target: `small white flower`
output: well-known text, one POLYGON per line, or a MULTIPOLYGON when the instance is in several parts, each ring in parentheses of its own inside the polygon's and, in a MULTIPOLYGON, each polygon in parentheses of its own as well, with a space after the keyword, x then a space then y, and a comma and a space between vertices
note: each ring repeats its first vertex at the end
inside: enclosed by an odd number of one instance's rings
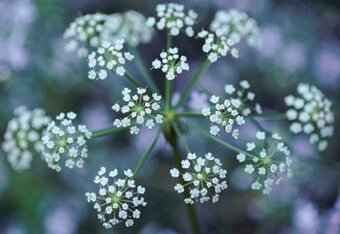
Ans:
MULTIPOLYGON (((201 112, 204 116, 208 117, 211 123, 210 134, 217 135, 220 131, 221 126, 227 133, 231 133, 236 140, 239 136, 239 130, 234 126, 240 126, 245 124, 245 119, 252 111, 248 102, 253 101, 255 95, 247 90, 251 87, 247 81, 241 81, 240 83, 241 89, 237 91, 236 90, 233 85, 226 85, 225 90, 226 94, 231 96, 225 99, 215 95, 211 96, 210 101, 211 105, 207 108, 203 108, 201 112)), ((260 111, 260 108, 252 108, 259 111, 260 111)))
POLYGON ((112 107, 113 110, 118 113, 120 112, 126 116, 122 118, 115 119, 113 124, 117 127, 130 127, 130 132, 133 136, 139 133, 139 125, 145 125, 148 129, 152 129, 155 125, 163 122, 163 117, 160 113, 161 106, 160 105, 161 96, 155 93, 151 94, 148 94, 146 89, 142 88, 137 88, 137 94, 131 94, 131 90, 125 87, 122 91, 124 105, 120 105, 119 103, 114 104, 112 107))
POLYGON ((68 51, 77 51, 79 57, 85 57, 88 53, 88 47, 97 48, 101 42, 100 36, 103 29, 103 25, 109 16, 104 14, 98 13, 93 14, 89 14, 79 17, 72 22, 66 30, 64 34, 64 38, 69 40, 65 48, 68 51))
POLYGON ((130 61, 133 59, 133 55, 128 52, 122 52, 123 47, 124 43, 124 40, 116 40, 113 44, 106 42, 102 43, 98 48, 96 52, 92 52, 92 53, 88 55, 88 65, 89 69, 88 76, 89 79, 94 80, 98 79, 103 80, 108 77, 108 71, 113 71, 120 76, 124 76, 126 72, 124 68, 126 61, 130 61))
POLYGON ((241 163, 246 163, 244 171, 249 174, 254 174, 255 180, 251 185, 251 189, 256 190, 262 189, 263 194, 267 194, 271 192, 274 179, 278 184, 285 173, 289 178, 291 175, 291 165, 290 152, 287 146, 281 141, 281 137, 275 132, 271 137, 266 137, 265 133, 257 131, 256 136, 258 140, 257 144, 252 142, 247 143, 247 151, 250 154, 241 153, 237 154, 237 160, 241 163))
POLYGON ((117 169, 108 172, 105 167, 102 167, 95 178, 94 183, 99 185, 98 194, 92 192, 88 192, 85 194, 88 202, 94 203, 94 208, 98 213, 98 218, 105 228, 111 228, 115 225, 124 222, 126 227, 131 227, 134 223, 134 219, 139 219, 141 212, 138 207, 145 207, 147 204, 142 196, 145 192, 145 187, 135 185, 132 171, 128 170, 124 172, 125 176, 125 179, 115 178, 119 175, 117 169))
POLYGON ((190 37, 194 36, 193 24, 194 26, 197 16, 197 14, 193 10, 189 10, 187 14, 184 11, 184 6, 179 4, 173 3, 169 3, 167 4, 158 4, 156 8, 157 16, 157 22, 154 17, 150 17, 147 21, 148 26, 155 26, 159 30, 167 30, 169 34, 173 36, 177 36, 183 30, 190 37))
POLYGON ((88 157, 87 146, 87 140, 91 138, 92 133, 89 131, 85 125, 80 125, 76 126, 72 123, 76 118, 76 114, 72 112, 68 112, 67 114, 61 113, 56 117, 56 121, 51 121, 48 125, 46 131, 45 130, 42 137, 43 149, 43 158, 47 163, 49 167, 57 171, 61 171, 62 165, 63 163, 68 168, 79 167, 77 168, 82 168, 84 163, 84 159, 88 157))
POLYGON ((225 179, 226 177, 227 171, 221 168, 222 165, 219 159, 214 158, 211 153, 205 154, 205 157, 197 157, 196 154, 189 153, 186 159, 181 162, 182 167, 180 170, 176 168, 171 169, 170 173, 172 177, 181 177, 185 184, 175 184, 174 189, 179 193, 183 193, 185 188, 189 189, 190 195, 184 199, 185 203, 190 204, 197 202, 203 203, 211 200, 214 204, 219 200, 219 196, 221 192, 227 188, 227 183, 225 179))
POLYGON ((290 126, 290 130, 295 134, 301 133, 302 132, 309 135, 309 140, 311 144, 317 144, 319 150, 321 151, 327 148, 327 138, 333 137, 334 127, 334 116, 331 107, 332 103, 328 100, 320 90, 313 86, 307 85, 309 84, 300 83, 297 88, 297 91, 300 97, 295 97, 290 95, 285 98, 285 103, 290 109, 287 110, 286 115, 287 119, 292 122, 290 126))
POLYGON ((4 137, 4 141, 2 145, 2 149, 7 155, 7 159, 10 164, 14 170, 20 171, 24 170, 29 169, 34 155, 40 155, 42 152, 43 145, 42 147, 41 136, 42 132, 47 126, 50 121, 50 117, 46 116, 44 111, 40 109, 29 110, 24 106, 19 106, 14 111, 14 117, 9 122, 4 137))
POLYGON ((227 40, 231 40, 235 43, 239 43, 242 39, 246 39, 249 46, 254 47, 260 47, 261 43, 261 37, 259 28, 255 20, 249 17, 246 13, 239 11, 235 9, 230 9, 232 10, 226 11, 220 10, 216 12, 214 19, 210 25, 210 30, 214 32, 219 36, 225 36, 229 39, 227 40))
POLYGON ((238 58, 238 52, 236 48, 230 48, 235 44, 232 40, 228 40, 228 38, 224 36, 218 36, 213 33, 207 32, 209 31, 202 30, 202 31, 198 33, 198 37, 204 39, 205 41, 204 45, 202 47, 203 52, 207 54, 207 57, 211 63, 217 62, 216 61, 220 58, 226 56, 230 50, 232 50, 231 54, 234 58, 238 58))
POLYGON ((169 48, 168 51, 163 51, 160 55, 160 59, 157 59, 152 62, 152 65, 154 69, 160 69, 165 75, 166 79, 171 80, 175 79, 176 77, 184 71, 188 71, 189 70, 189 66, 187 62, 187 59, 184 55, 180 56, 178 53, 178 48, 169 48))
POLYGON ((102 41, 108 41, 113 43, 117 40, 123 39, 127 43, 132 46, 136 46, 142 43, 146 43, 150 42, 153 36, 153 29, 147 25, 145 17, 141 13, 131 10, 124 13, 117 13, 109 15, 106 20, 103 26, 103 29, 101 33, 101 37, 102 41))

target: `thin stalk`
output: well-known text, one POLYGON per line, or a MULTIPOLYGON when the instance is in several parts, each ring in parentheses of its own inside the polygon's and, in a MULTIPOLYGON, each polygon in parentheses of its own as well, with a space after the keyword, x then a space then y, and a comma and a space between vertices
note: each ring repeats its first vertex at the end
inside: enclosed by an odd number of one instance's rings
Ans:
POLYGON ((103 137, 108 135, 112 135, 111 134, 125 129, 129 127, 119 127, 121 128, 115 127, 108 127, 110 128, 106 128, 98 130, 92 132, 92 138, 96 138, 103 137))
MULTIPOLYGON (((200 234, 200 228, 197 216, 196 211, 194 206, 190 204, 186 204, 187 211, 189 216, 189 220, 192 228, 192 232, 196 234, 200 234)), ((176 140, 173 140, 171 144, 174 154, 174 159, 176 166, 181 173, 183 173, 183 170, 181 166, 181 162, 182 158, 181 159, 179 148, 178 150, 178 145, 176 140)), ((190 193, 186 186, 185 188, 184 186, 184 190, 183 194, 184 198, 190 197, 190 193)), ((180 177, 179 178, 181 184, 185 184, 184 178, 180 177)))
POLYGON ((191 112, 183 112, 181 113, 177 113, 176 116, 181 117, 197 118, 205 118, 205 116, 203 114, 191 112))
POLYGON ((255 157, 255 156, 239 148, 224 141, 214 136, 213 136, 205 131, 197 127, 193 127, 193 129, 202 135, 219 144, 226 147, 235 152, 240 153, 241 153, 250 157, 255 157))
POLYGON ((199 79, 204 71, 207 69, 210 64, 210 62, 207 58, 201 65, 187 85, 182 93, 180 98, 177 104, 176 103, 176 108, 184 103, 184 102, 190 93, 192 89, 199 79))
POLYGON ((176 123, 173 123, 172 126, 173 127, 178 138, 180 142, 186 151, 187 153, 191 153, 191 151, 188 145, 184 139, 176 123))
POLYGON ((138 175, 146 160, 147 160, 151 153, 159 138, 161 131, 159 128, 155 137, 145 152, 142 157, 139 161, 135 169, 133 174, 133 178, 134 178, 138 175))
POLYGON ((160 93, 158 88, 153 79, 142 58, 137 48, 130 46, 129 48, 130 52, 134 55, 137 67, 137 68, 141 74, 146 83, 151 90, 156 93, 160 93))
MULTIPOLYGON (((165 106, 166 110, 169 110, 171 107, 172 92, 173 88, 173 81, 171 80, 166 79, 165 88, 165 106)), ((172 45, 172 36, 169 32, 167 35, 167 38, 166 45, 167 51, 172 45)))
POLYGON ((279 114, 266 114, 252 115, 248 117, 256 119, 273 120, 279 120, 286 119, 286 114, 282 113, 277 113, 279 114))
POLYGON ((137 87, 141 87, 141 84, 134 78, 133 77, 130 73, 126 72, 125 72, 124 76, 134 85, 137 87))

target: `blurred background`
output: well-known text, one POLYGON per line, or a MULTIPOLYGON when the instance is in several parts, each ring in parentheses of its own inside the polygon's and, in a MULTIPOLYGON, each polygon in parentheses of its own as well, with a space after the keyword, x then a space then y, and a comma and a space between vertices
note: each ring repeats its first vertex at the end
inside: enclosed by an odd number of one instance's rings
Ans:
MULTIPOLYGON (((229 187, 217 205, 207 204, 197 206, 199 218, 203 233, 321 233, 335 234, 340 233, 339 158, 340 86, 340 3, 332 0, 314 1, 294 0, 290 1, 274 0, 188 0, 180 2, 188 9, 192 7, 199 15, 198 29, 207 28, 217 10, 235 8, 246 12, 258 21, 263 38, 263 48, 255 50, 241 44, 240 58, 236 60, 231 58, 221 59, 204 74, 199 85, 219 94, 223 93, 223 85, 247 78, 265 110, 285 111, 283 99, 287 94, 296 94, 296 85, 301 81, 316 85, 332 100, 336 119, 335 126, 335 136, 330 140, 328 149, 319 155, 304 136, 291 136, 287 130, 288 123, 277 121, 269 121, 260 123, 268 130, 276 130, 289 139, 296 161, 293 179, 283 181, 268 197, 249 190, 249 181, 235 160, 235 154, 188 131, 188 142, 202 153, 211 151, 222 160, 228 172, 229 187)), ((82 14, 99 12, 108 13, 122 12, 133 9, 149 16, 154 15, 156 3, 167 1, 104 0, 0 0, 0 132, 2 137, 15 107, 25 105, 31 109, 39 107, 45 109, 49 116, 54 116, 60 112, 73 111, 79 114, 81 120, 92 130, 110 126, 115 118, 111 106, 121 96, 120 89, 128 84, 118 77, 96 82, 87 79, 86 60, 78 58, 75 54, 65 52, 62 35, 69 23, 82 14)), ((133 137, 126 132, 90 142, 90 156, 82 170, 66 170, 58 174, 46 167, 44 162, 37 155, 30 170, 19 173, 13 171, 6 160, 4 153, 0 151, 0 233, 12 234, 31 233, 65 234, 84 233, 132 233, 151 234, 190 233, 190 228, 182 198, 173 191, 174 180, 169 177, 169 170, 173 165, 171 153, 163 138, 157 145, 155 152, 145 165, 137 181, 147 187, 146 198, 149 204, 143 211, 142 217, 130 230, 121 225, 107 231, 102 228, 91 205, 86 202, 84 193, 93 189, 93 177, 101 166, 121 169, 134 168, 155 132, 146 130, 133 137)), ((175 44, 189 59, 191 71, 181 77, 176 85, 180 88, 205 58, 201 51, 202 41, 187 39, 184 35, 175 39, 175 44)), ((165 35, 158 32, 151 44, 138 46, 148 67, 165 45, 165 35)), ((256 127, 248 124, 241 133, 247 141, 256 127)), ((138 76, 135 66, 131 63, 130 71, 138 76)), ((244 142, 240 140, 234 144, 243 146, 244 142)))

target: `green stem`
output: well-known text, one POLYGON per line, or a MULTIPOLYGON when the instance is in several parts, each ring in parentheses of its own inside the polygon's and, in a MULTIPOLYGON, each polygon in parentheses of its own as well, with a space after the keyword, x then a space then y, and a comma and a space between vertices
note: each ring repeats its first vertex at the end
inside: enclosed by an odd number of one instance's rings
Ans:
MULTIPOLYGON (((186 204, 186 207, 188 212, 190 223, 192 228, 192 232, 196 234, 200 234, 200 227, 199 225, 197 216, 196 211, 194 206, 190 204, 186 204)), ((180 172, 182 174, 183 174, 183 170, 181 166, 181 162, 182 158, 181 159, 180 153, 176 139, 176 135, 174 135, 169 141, 174 153, 174 159, 176 166, 180 172)), ((184 187, 184 192, 183 194, 184 198, 190 197, 190 193, 187 187, 184 187)), ((179 178, 181 184, 185 184, 184 178, 180 177, 179 178)))
POLYGON ((171 104, 172 94, 173 84, 171 80, 166 79, 166 87, 164 88, 166 88, 165 92, 166 90, 166 99, 165 97, 166 102, 165 105, 166 103, 165 109, 168 110, 171 108, 171 104))
POLYGON ((256 119, 273 120, 279 120, 286 119, 286 114, 280 113, 278 114, 266 114, 252 115, 248 117, 256 119))
POLYGON ((125 72, 124 76, 134 85, 137 87, 141 87, 141 84, 135 79, 133 77, 130 73, 126 72, 125 72))
MULTIPOLYGON (((165 90, 165 109, 168 110, 171 108, 172 91, 173 89, 173 81, 171 80, 166 79, 165 90)), ((172 37, 170 33, 167 34, 166 49, 168 50, 172 45, 172 37)))
POLYGON ((129 48, 130 52, 134 55, 137 67, 145 81, 148 86, 152 91, 156 93, 160 93, 149 71, 149 69, 147 69, 145 64, 141 57, 141 56, 137 48, 133 47, 130 46, 129 48))
POLYGON ((183 112, 181 113, 177 113, 176 116, 181 117, 197 118, 205 118, 205 116, 199 113, 189 112, 183 112))
POLYGON ((159 128, 155 137, 147 149, 138 163, 135 169, 133 174, 133 178, 135 178, 139 173, 145 162, 150 155, 159 138, 161 131, 159 128))
POLYGON ((213 136, 205 131, 197 127, 192 127, 193 129, 202 135, 217 143, 221 144, 221 145, 226 147, 233 151, 238 153, 242 153, 243 154, 253 158, 255 156, 243 150, 220 139, 214 136, 213 136))
POLYGON ((178 138, 180 142, 186 151, 188 153, 192 152, 191 151, 188 145, 184 139, 176 123, 173 123, 172 126, 173 127, 178 138))
POLYGON ((129 127, 119 127, 121 128, 115 127, 111 127, 107 128, 98 130, 92 132, 92 138, 97 138, 109 135, 111 134, 125 129, 129 127))
POLYGON ((187 85, 182 93, 180 98, 177 104, 176 103, 176 108, 184 103, 184 102, 190 93, 192 89, 199 79, 204 71, 207 69, 210 64, 210 62, 207 58, 201 65, 187 85))

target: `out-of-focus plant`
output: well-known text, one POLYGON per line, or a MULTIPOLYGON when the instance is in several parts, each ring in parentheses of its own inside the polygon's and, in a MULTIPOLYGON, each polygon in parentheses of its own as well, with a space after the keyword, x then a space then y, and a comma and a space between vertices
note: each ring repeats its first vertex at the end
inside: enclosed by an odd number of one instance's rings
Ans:
POLYGON ((270 194, 273 184, 278 184, 285 177, 291 177, 295 154, 289 148, 290 142, 277 133, 264 130, 258 123, 259 119, 291 122, 290 129, 293 134, 303 133, 309 135, 311 144, 316 144, 320 151, 327 147, 327 141, 333 134, 334 117, 331 108, 331 103, 318 88, 307 84, 298 84, 297 91, 299 96, 290 95, 283 99, 289 108, 286 113, 264 113, 259 103, 255 102, 255 94, 250 91, 250 83, 245 80, 240 81, 238 86, 231 84, 225 84, 224 95, 215 94, 208 90, 195 90, 196 85, 204 72, 218 60, 229 55, 234 58, 239 58, 238 44, 244 39, 250 47, 261 47, 261 36, 256 21, 244 13, 234 10, 217 12, 208 30, 196 31, 195 25, 198 15, 192 10, 186 11, 183 5, 172 3, 156 5, 156 17, 146 18, 138 12, 130 11, 125 13, 107 14, 97 13, 78 17, 66 30, 64 36, 68 41, 67 51, 76 51, 80 57, 87 56, 88 66, 88 79, 93 80, 104 80, 110 77, 110 72, 126 80, 127 86, 132 85, 122 89, 122 101, 112 103, 112 109, 119 115, 107 129, 89 130, 85 125, 77 123, 76 114, 72 112, 60 113, 54 121, 41 110, 29 110, 23 106, 15 111, 15 118, 9 122, 3 147, 13 168, 18 171, 29 169, 33 155, 40 155, 49 167, 57 171, 86 165, 86 158, 91 156, 91 149, 88 149, 88 142, 104 136, 127 130, 133 135, 142 134, 140 128, 158 128, 157 132, 134 169, 124 169, 124 176, 120 177, 117 169, 107 169, 106 165, 101 166, 93 182, 98 185, 98 191, 86 193, 87 201, 93 204, 94 208, 98 213, 98 218, 106 229, 123 222, 129 228, 141 215, 141 209, 148 204, 142 195, 147 191, 143 186, 137 185, 135 181, 162 133, 172 149, 175 167, 170 170, 170 176, 179 179, 174 186, 175 192, 183 194, 193 233, 200 233, 200 226, 195 209, 195 203, 218 202, 227 186, 227 171, 212 150, 203 156, 197 156, 184 138, 185 130, 194 132, 235 152, 235 160, 245 164, 244 172, 254 176, 250 185, 251 190, 261 190, 263 194, 270 194), (203 40, 202 51, 206 54, 206 58, 194 73, 177 100, 173 102, 175 89, 173 84, 179 80, 185 82, 181 75, 190 69, 190 59, 183 55, 175 44, 174 38, 182 33, 195 40, 203 40), (164 49, 160 54, 149 66, 145 66, 137 47, 141 43, 149 43, 157 30, 165 32, 167 37, 164 49), (238 127, 249 121, 256 123, 259 128, 252 140, 244 147, 222 140, 224 132, 236 139, 243 139, 238 127), (127 64, 135 61, 144 82, 130 74, 127 64), (164 90, 157 86, 156 79, 164 79, 164 90), (160 70, 163 76, 155 78, 153 71, 160 70), (204 127, 204 123, 210 124, 210 129, 204 127), (197 113, 197 106, 202 109, 197 113))

